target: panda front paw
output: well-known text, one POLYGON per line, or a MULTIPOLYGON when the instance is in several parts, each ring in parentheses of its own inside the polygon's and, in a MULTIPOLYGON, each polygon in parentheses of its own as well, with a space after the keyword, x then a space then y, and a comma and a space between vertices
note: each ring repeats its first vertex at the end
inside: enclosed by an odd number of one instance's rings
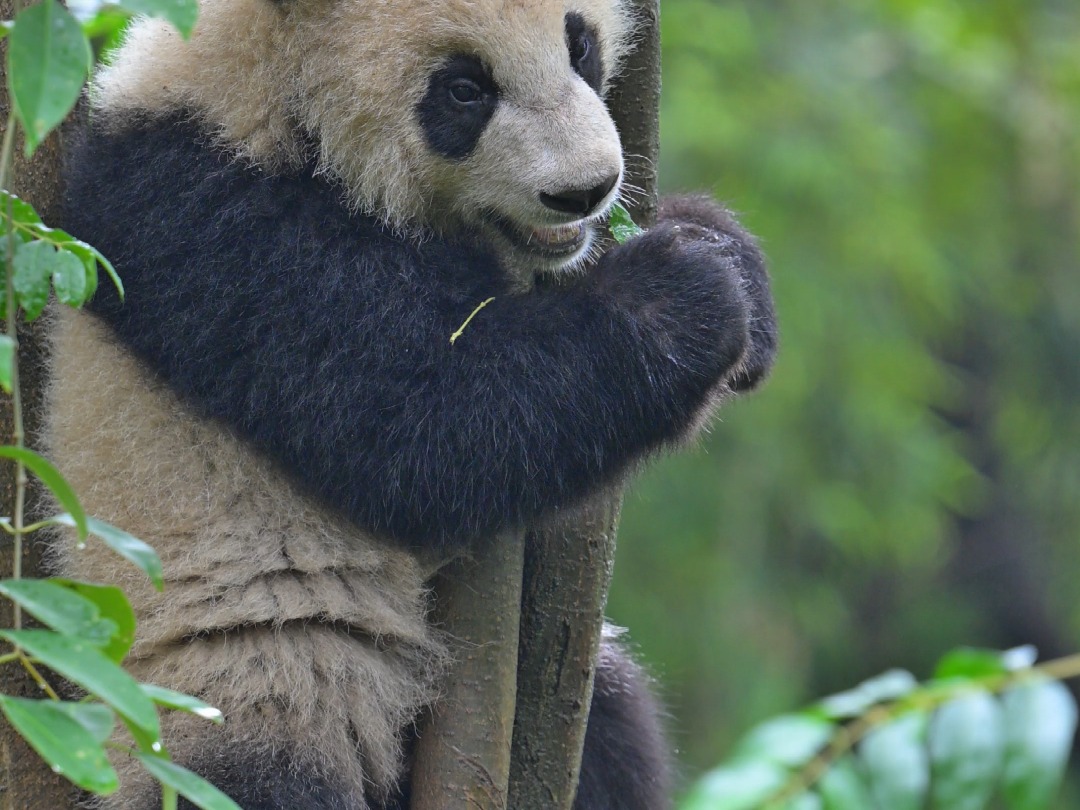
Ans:
POLYGON ((715 387, 739 369, 748 350, 751 307, 729 237, 694 222, 663 222, 636 238, 615 247, 604 256, 596 268, 595 289, 629 323, 643 353, 666 359, 671 373, 682 376, 686 385, 704 391, 715 387))
POLYGON ((764 257, 754 237, 739 224, 732 212, 703 194, 661 198, 657 220, 662 224, 673 225, 700 234, 703 241, 710 242, 729 256, 738 274, 742 291, 747 303, 748 340, 745 355, 726 380, 731 389, 738 392, 753 389, 766 377, 774 362, 777 346, 777 326, 769 278, 764 257))

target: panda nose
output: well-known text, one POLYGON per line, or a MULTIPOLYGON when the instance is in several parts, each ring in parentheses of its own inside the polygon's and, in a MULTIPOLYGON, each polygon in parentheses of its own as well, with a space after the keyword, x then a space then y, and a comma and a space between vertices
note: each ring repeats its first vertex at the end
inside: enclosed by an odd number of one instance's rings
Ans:
POLYGON ((563 213, 573 214, 584 217, 593 213, 614 187, 618 181, 619 175, 615 174, 591 188, 563 190, 554 194, 543 192, 539 194, 541 202, 550 209, 563 213))

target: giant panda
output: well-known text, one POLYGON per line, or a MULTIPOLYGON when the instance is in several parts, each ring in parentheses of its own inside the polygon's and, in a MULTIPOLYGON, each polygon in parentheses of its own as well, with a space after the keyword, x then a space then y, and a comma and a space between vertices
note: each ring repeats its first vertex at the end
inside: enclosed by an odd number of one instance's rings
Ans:
MULTIPOLYGON (((68 576, 122 583, 139 615, 138 637, 126 665, 139 678, 199 696, 225 712, 224 728, 175 712, 163 721, 173 758, 214 781, 247 810, 385 810, 406 807, 410 744, 416 717, 433 701, 454 646, 429 620, 431 577, 447 560, 472 550, 477 538, 537 527, 625 477, 647 457, 690 437, 724 396, 756 386, 772 364, 776 332, 767 276, 758 247, 725 209, 703 197, 664 200, 656 227, 620 246, 603 239, 605 216, 623 191, 624 156, 603 96, 633 36, 625 0, 206 0, 190 42, 159 21, 140 20, 91 87, 89 121, 70 150, 63 226, 111 256, 128 290, 123 301, 104 284, 85 311, 54 312, 45 445, 92 513, 149 541, 163 556, 167 586, 160 594, 101 548, 56 542, 53 564, 68 576), (448 339, 475 312, 455 343, 448 339)), ((613 639, 601 647, 576 809, 656 810, 668 806, 669 756, 647 679, 613 639)), ((123 786, 103 806, 135 810, 160 806, 157 788, 135 763, 117 758, 123 786)))

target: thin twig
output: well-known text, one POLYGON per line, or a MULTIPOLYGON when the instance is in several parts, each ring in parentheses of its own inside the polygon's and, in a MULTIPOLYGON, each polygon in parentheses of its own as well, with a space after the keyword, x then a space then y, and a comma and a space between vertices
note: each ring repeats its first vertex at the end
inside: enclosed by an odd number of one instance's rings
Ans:
MULTIPOLYGON (((15 240, 13 228, 9 226, 7 233, 5 272, 6 278, 5 292, 6 298, 6 333, 14 344, 11 374, 13 421, 13 444, 22 449, 25 441, 18 369, 17 309, 13 285, 15 240)), ((12 578, 19 579, 22 575, 22 541, 25 495, 27 480, 25 468, 22 462, 17 459, 15 473, 15 496, 12 528, 14 533, 12 578)), ((6 189, 11 172, 15 127, 15 121, 9 117, 0 154, 0 189, 6 189)), ((21 606, 15 602, 13 609, 13 629, 21 628, 21 606)), ((8 219, 13 222, 12 202, 8 199, 8 219)))
POLYGON ((59 701, 60 697, 36 668, 28 656, 20 650, 17 654, 20 662, 35 682, 46 694, 52 700, 59 701))

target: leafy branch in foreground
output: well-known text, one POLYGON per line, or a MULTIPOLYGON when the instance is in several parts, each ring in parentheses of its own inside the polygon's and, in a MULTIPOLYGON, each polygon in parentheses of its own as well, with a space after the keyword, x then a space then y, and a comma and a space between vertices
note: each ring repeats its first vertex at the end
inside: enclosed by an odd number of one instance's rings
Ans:
POLYGON ((197 0, 75 0, 66 7, 56 0, 44 0, 19 10, 14 21, 0 23, 0 35, 8 38, 6 71, 11 111, 0 152, 0 226, 5 284, 0 299, 4 333, 0 338, 0 387, 12 396, 13 443, 0 448, 0 457, 15 463, 14 514, 0 519, 0 530, 13 538, 13 578, 0 581, 0 595, 14 603, 12 629, 0 629, 0 639, 11 647, 0 655, 0 665, 20 665, 47 698, 38 700, 0 694, 0 713, 53 770, 84 790, 106 796, 119 788, 118 776, 107 758, 110 749, 135 757, 162 785, 162 809, 175 810, 181 795, 203 810, 239 810, 236 804, 202 778, 172 762, 161 737, 158 712, 161 708, 192 713, 220 724, 220 712, 193 697, 136 681, 120 666, 135 639, 135 614, 122 589, 64 579, 24 579, 21 570, 23 537, 49 527, 73 527, 79 548, 93 535, 143 570, 159 590, 163 587, 161 562, 153 548, 122 530, 86 515, 74 490, 50 462, 25 446, 18 364, 18 315, 31 322, 40 315, 53 292, 62 305, 81 307, 96 291, 100 266, 123 296, 123 288, 114 268, 99 251, 66 232, 46 226, 32 205, 9 192, 16 127, 22 127, 28 157, 71 112, 93 65, 89 37, 112 36, 131 14, 147 14, 167 18, 186 36, 191 33, 197 11, 197 0), (30 472, 46 487, 65 513, 24 526, 24 502, 30 472), (127 731, 131 745, 112 740, 118 717, 127 731), (37 620, 44 628, 22 629, 22 610, 37 620), (62 700, 60 695, 77 689, 87 695, 78 702, 62 700), (58 689, 48 679, 58 676, 70 684, 58 689))
POLYGON ((1061 680, 1080 676, 1080 654, 1036 665, 1034 649, 1024 646, 1004 653, 967 649, 952 652, 940 661, 931 680, 921 685, 906 671, 894 670, 820 702, 799 713, 778 717, 753 728, 737 746, 730 761, 705 776, 682 803, 681 810, 917 810, 931 800, 936 810, 982 810, 997 795, 1008 810, 1040 810, 1050 808, 1069 756, 1077 724, 1077 705, 1061 680))

